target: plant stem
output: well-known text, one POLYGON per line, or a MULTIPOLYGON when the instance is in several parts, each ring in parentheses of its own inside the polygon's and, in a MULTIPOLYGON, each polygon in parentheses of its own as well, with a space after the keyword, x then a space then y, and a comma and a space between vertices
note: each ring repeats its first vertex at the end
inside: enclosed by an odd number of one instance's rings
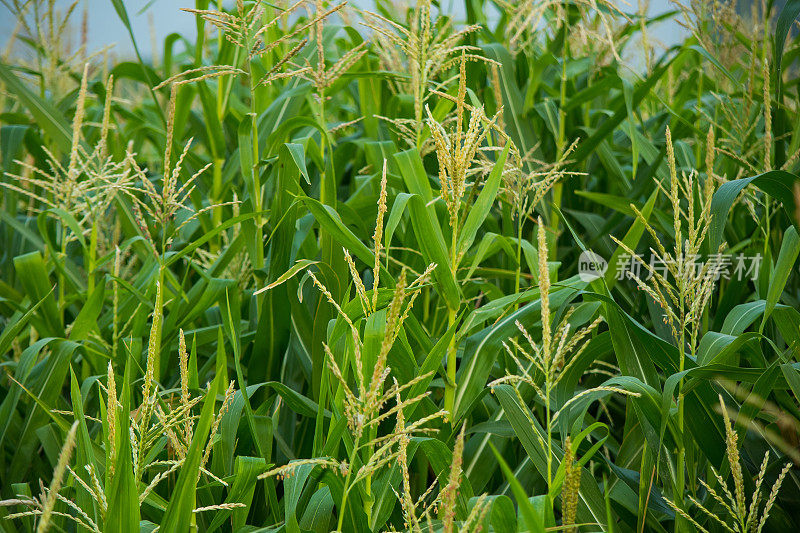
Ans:
MULTIPOLYGON (((678 425, 679 431, 678 442, 677 465, 676 493, 675 498, 676 504, 682 508, 683 506, 685 481, 685 448, 683 435, 684 427, 684 412, 683 383, 683 378, 681 378, 678 387, 678 395, 677 399, 678 407, 678 425)), ((679 372, 683 372, 685 367, 685 320, 683 316, 680 324, 681 328, 679 338, 679 372)), ((680 299, 680 305, 681 313, 684 314, 684 299, 685 289, 681 285, 679 289, 680 299)), ((683 520, 680 516, 676 516, 675 525, 675 531, 679 531, 683 529, 683 520)))
MULTIPOLYGON (((368 523, 371 521, 372 511, 371 481, 372 475, 368 474, 365 480, 365 493, 366 495, 364 503, 364 508, 368 523)), ((372 451, 370 448, 370 454, 372 451)))
MULTIPOLYGON (((517 236, 516 260, 517 262, 515 274, 515 289, 514 294, 519 294, 521 277, 521 260, 522 248, 521 246, 522 238, 523 218, 521 212, 518 213, 517 236)), ((519 309, 519 304, 515 303, 515 309, 519 309)))
MULTIPOLYGON (((455 414, 453 413, 456 382, 456 373, 457 355, 455 335, 453 335, 450 340, 447 353, 446 369, 447 371, 447 378, 445 386, 444 409, 449 413, 449 417, 452 423, 455 414)), ((456 309, 448 309, 448 331, 455 324, 456 318, 456 309)))
MULTIPOLYGON (((58 274, 59 298, 58 302, 59 312, 59 319, 61 324, 64 325, 64 314, 66 306, 65 298, 66 296, 65 289, 66 291, 66 276, 60 271, 58 274)), ((65 265, 66 264, 67 250, 67 231, 66 227, 62 225, 61 232, 61 259, 65 265)))
POLYGON ((547 480, 548 492, 550 491, 552 484, 552 420, 550 406, 551 385, 550 378, 546 375, 546 396, 545 400, 546 418, 547 446, 547 480))
MULTIPOLYGON (((328 137, 327 126, 327 121, 325 105, 325 97, 324 88, 319 87, 319 117, 320 125, 322 129, 320 150, 324 161, 325 152, 329 151, 329 157, 332 157, 331 151, 332 143, 328 137)), ((334 182, 334 176, 328 173, 326 167, 322 171, 322 181, 320 185, 320 202, 324 205, 335 207, 336 203, 336 186, 334 182)))
POLYGON ((342 532, 343 523, 348 495, 351 488, 350 481, 352 477, 352 473, 355 467, 355 461, 358 456, 358 451, 360 443, 360 434, 356 440, 349 458, 349 462, 347 474, 343 486, 343 493, 341 505, 339 510, 339 514, 337 527, 337 531, 342 532))
MULTIPOLYGON (((454 404, 456 384, 457 349, 456 340, 456 336, 454 333, 448 344, 446 367, 447 377, 445 384, 444 409, 449 413, 450 422, 454 421, 454 404)), ((452 230, 450 256, 450 268, 454 279, 456 279, 458 255, 457 247, 458 237, 458 212, 451 216, 451 224, 452 230)), ((448 308, 448 330, 452 328, 456 322, 457 309, 448 308)))
POLYGON ((94 274, 96 260, 98 233, 97 222, 93 220, 90 235, 90 242, 87 267, 87 296, 91 296, 95 287, 95 272, 94 274))
MULTIPOLYGON (((250 99, 251 137, 253 186, 252 197, 253 208, 256 213, 260 213, 262 206, 261 189, 259 171, 258 110, 256 103, 256 91, 258 84, 253 69, 253 63, 256 59, 250 59, 245 55, 244 59, 247 66, 247 72, 249 81, 250 99)), ((263 221, 261 215, 257 214, 254 219, 255 227, 255 250, 256 256, 253 260, 253 266, 256 270, 264 267, 263 221)), ((245 48, 250 51, 253 45, 249 32, 245 32, 245 48)))
MULTIPOLYGON (((261 192, 260 177, 258 167, 259 156, 258 141, 258 132, 257 115, 255 111, 255 92, 253 88, 251 95, 251 104, 253 112, 251 113, 252 127, 253 175, 253 192, 254 196, 253 201, 254 209, 258 212, 262 211, 261 200, 261 192)), ((257 270, 264 267, 264 257, 262 227, 262 217, 259 213, 255 218, 256 232, 256 260, 254 266, 257 270)))
MULTIPOLYGON (((569 30, 569 14, 566 13, 564 19, 564 39, 562 47, 560 90, 558 136, 556 144, 557 155, 557 159, 561 158, 564 152, 566 144, 566 112, 565 108, 566 100, 566 92, 567 76, 566 65, 569 49, 567 41, 567 37, 569 30)), ((552 233, 551 239, 553 245, 549 247, 549 260, 555 260, 557 253, 557 244, 559 225, 559 218, 558 211, 560 210, 563 191, 563 184, 559 181, 553 187, 553 199, 550 224, 552 233)))
MULTIPOLYGON (((212 191, 212 201, 216 203, 222 203, 222 170, 225 160, 221 158, 214 158, 213 164, 212 191)), ((222 222, 222 207, 217 206, 212 210, 212 217, 213 227, 218 227, 222 222)), ((216 237, 212 244, 215 251, 220 249, 222 245, 222 235, 216 237)))

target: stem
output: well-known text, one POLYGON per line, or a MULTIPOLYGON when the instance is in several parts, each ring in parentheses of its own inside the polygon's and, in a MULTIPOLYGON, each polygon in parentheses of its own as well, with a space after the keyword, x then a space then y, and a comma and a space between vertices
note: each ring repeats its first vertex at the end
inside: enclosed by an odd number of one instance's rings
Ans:
MULTIPOLYGON (((58 275, 59 295, 59 318, 62 325, 64 324, 64 314, 66 306, 65 298, 66 280, 65 275, 60 271, 58 275)), ((62 225, 61 232, 61 258, 65 265, 66 264, 67 248, 67 229, 62 225)))
POLYGON ((426 286, 423 290, 423 306, 422 310, 423 318, 423 323, 427 323, 429 319, 430 293, 430 289, 426 286))
MULTIPOLYGON (((522 212, 518 213, 517 241, 516 258, 517 264, 515 274, 515 289, 514 294, 518 294, 520 290, 521 266, 521 261, 522 247, 521 247, 523 223, 522 212)), ((519 309, 519 304, 515 303, 515 309, 519 309)))
MULTIPOLYGON (((252 196, 253 208, 258 214, 262 210, 262 204, 260 178, 258 170, 259 154, 258 131, 258 112, 256 102, 256 94, 257 84, 256 77, 253 72, 253 60, 249 59, 245 55, 245 62, 247 66, 250 88, 250 112, 252 123, 251 128, 252 132, 251 134, 253 186, 252 196)), ((256 256, 253 262, 254 269, 259 269, 264 267, 263 224, 262 216, 257 214, 254 219, 255 225, 255 244, 256 256)), ((252 43, 249 33, 245 32, 245 41, 247 50, 252 49, 252 43)))
MULTIPOLYGON (((115 364, 117 360, 117 356, 119 333, 118 306, 118 287, 119 283, 117 279, 112 279, 112 319, 113 323, 112 330, 112 350, 111 359, 115 364)), ((120 261, 119 257, 120 253, 118 246, 115 251, 114 274, 115 278, 119 278, 120 274, 120 261)))
MULTIPOLYGON (((448 345, 446 366, 447 378, 445 385, 444 407, 447 412, 451 422, 454 420, 454 403, 456 383, 457 350, 456 341, 456 335, 454 334, 451 338, 448 345)), ((458 211, 451 218, 451 224, 452 230, 450 256, 450 268, 454 279, 456 278, 458 254, 457 250, 458 218, 458 211)), ((448 309, 448 330, 453 327, 456 321, 456 317, 457 309, 448 309)))
MULTIPOLYGON (((215 158, 213 164, 212 201, 218 203, 222 203, 221 193, 222 187, 222 170, 225 160, 221 158, 215 158)), ((213 227, 218 227, 222 222, 222 207, 218 206, 212 210, 212 219, 213 227)), ((212 245, 215 251, 220 249, 222 245, 222 236, 219 234, 212 245)))
POLYGON ((320 124, 324 132, 323 136, 327 138, 327 121, 325 107, 325 101, 324 88, 320 87, 318 89, 319 104, 320 124))
POLYGON ((770 212, 771 198, 766 197, 764 210, 765 214, 764 218, 765 220, 765 228, 763 256, 766 257, 767 255, 771 230, 770 223, 770 212))
MULTIPOLYGON (((372 510, 371 482, 371 474, 368 474, 365 480, 365 493, 366 495, 364 503, 364 508, 367 519, 367 523, 371 522, 372 510)), ((370 448, 370 455, 372 451, 370 448)))
POLYGON ((343 520, 344 516, 344 512, 346 505, 348 493, 349 491, 347 485, 349 482, 350 474, 348 471, 348 475, 345 481, 345 489, 343 494, 340 512, 338 520, 337 529, 338 532, 342 532, 343 520))
POLYGON ((415 88, 415 145, 418 151, 421 151, 422 145, 423 117, 422 111, 423 99, 422 90, 418 88, 415 88))
MULTIPOLYGON (((517 215, 518 219, 517 230, 517 240, 516 259, 517 263, 515 273, 515 284, 514 295, 518 296, 520 292, 521 270, 521 261, 522 249, 521 245, 522 237, 523 219, 521 209, 517 215)), ((514 309, 515 311, 519 309, 519 301, 517 300, 514 304, 514 309)), ((513 348, 515 356, 519 355, 516 345, 513 348)))
POLYGON ((87 287, 88 287, 87 296, 89 296, 93 293, 95 286, 95 275, 94 273, 96 260, 98 233, 97 222, 93 220, 91 231, 90 238, 89 257, 88 255, 87 274, 88 278, 87 287))
MULTIPOLYGON (((685 448, 683 436, 684 426, 684 415, 683 378, 680 379, 678 387, 678 422, 679 434, 677 460, 676 499, 676 504, 681 507, 683 506, 685 481, 685 448)), ((679 339, 680 360, 679 365, 679 372, 683 372, 685 367, 685 322, 682 317, 679 339)), ((683 530, 683 520, 680 516, 676 516, 675 525, 675 531, 683 530)), ((685 290, 682 285, 679 292, 680 294, 680 307, 683 315, 685 290)))
POLYGON ((550 491, 552 484, 552 420, 550 406, 550 400, 551 388, 550 379, 546 377, 547 382, 546 385, 546 396, 545 401, 546 417, 547 439, 547 480, 548 492, 550 491))
MULTIPOLYGON (((255 92, 253 91, 251 96, 253 112, 252 115, 252 138, 253 160, 254 206, 254 208, 259 214, 262 209, 261 202, 261 190, 260 177, 258 169, 259 154, 258 145, 257 115, 255 112, 255 105, 254 100, 255 92)), ((264 264, 264 257, 262 227, 263 222, 261 214, 255 216, 256 234, 256 268, 263 268, 264 264)))
POLYGON ((355 460, 357 457, 360 441, 360 435, 358 435, 349 458, 350 459, 347 473, 343 487, 343 493, 341 505, 339 510, 339 514, 337 528, 337 532, 342 532, 343 523, 348 495, 351 487, 350 482, 355 465, 355 460))
POLYGON ((164 283, 165 275, 165 268, 163 262, 159 267, 157 280, 161 293, 161 297, 156 299, 156 305, 162 307, 161 309, 154 310, 154 317, 156 312, 162 313, 162 321, 157 332, 154 332, 156 336, 156 342, 154 345, 153 364, 154 374, 153 378, 155 382, 160 383, 161 381, 161 370, 160 366, 161 350, 162 341, 161 337, 163 329, 163 302, 165 297, 165 287, 164 283))
MULTIPOLYGON (((371 489, 372 487, 372 472, 370 472, 366 475, 365 484, 365 497, 363 503, 364 508, 367 519, 367 524, 371 523, 373 503, 373 498, 371 489)), ((370 427, 368 436, 369 442, 373 442, 377 436, 378 428, 376 424, 370 427)), ((374 444, 369 444, 367 447, 367 457, 372 457, 374 450, 374 444)))
MULTIPOLYGON (((225 158, 215 158, 213 168, 212 195, 213 201, 221 203, 222 171, 225 162, 225 158)), ((226 110, 226 81, 224 77, 220 77, 217 83, 216 106, 217 117, 219 124, 223 123, 226 110)), ((212 221, 214 227, 218 227, 222 220, 222 207, 217 207, 212 212, 212 221)), ((223 32, 218 32, 217 39, 217 56, 221 54, 223 42, 223 32)), ((216 251, 222 248, 222 237, 220 234, 212 246, 216 247, 216 251)), ((234 58, 233 65, 238 65, 239 50, 237 47, 234 58)), ((217 8, 222 10, 222 0, 217 0, 217 8)))
MULTIPOLYGON (((323 205, 327 205, 332 207, 336 207, 336 187, 334 174, 327 172, 327 166, 323 164, 322 175, 322 181, 320 187, 320 201, 323 205)), ((320 141, 320 148, 323 160, 327 149, 332 152, 332 140, 328 137, 324 88, 320 87, 318 90, 319 94, 319 118, 320 124, 323 130, 320 141)))
MULTIPOLYGON (((697 100, 696 104, 698 112, 698 117, 696 123, 696 127, 698 131, 700 131, 701 121, 702 114, 700 112, 702 99, 702 95, 704 90, 704 78, 702 70, 701 70, 698 82, 697 95, 697 100)), ((701 158, 701 143, 697 142, 695 148, 695 160, 700 162, 701 158)))
MULTIPOLYGON (((456 355, 457 355, 455 335, 453 335, 450 340, 447 353, 447 378, 445 386, 444 408, 449 414, 450 421, 453 421, 453 415, 456 380, 456 355)), ((456 310, 450 309, 448 312, 448 329, 452 328, 455 323, 456 317, 456 310)))
MULTIPOLYGON (((557 159, 561 158, 564 152, 566 143, 566 112, 565 108, 566 98, 566 88, 567 80, 566 63, 569 50, 568 49, 567 37, 569 30, 568 22, 569 18, 566 13, 564 24, 564 39, 562 49, 562 64, 560 85, 558 137, 556 141, 557 159)), ((559 221, 558 210, 560 210, 562 200, 563 184, 559 182, 553 186, 553 199, 550 222, 552 234, 551 238, 552 244, 549 249, 549 260, 555 260, 557 253, 557 242, 559 226, 559 221)))

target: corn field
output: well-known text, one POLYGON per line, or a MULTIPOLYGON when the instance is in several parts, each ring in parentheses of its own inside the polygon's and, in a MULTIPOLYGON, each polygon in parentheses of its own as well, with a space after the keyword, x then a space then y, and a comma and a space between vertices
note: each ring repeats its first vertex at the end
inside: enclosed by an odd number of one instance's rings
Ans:
POLYGON ((779 532, 800 530, 800 224, 800 0, 673 0, 664 13, 652 13, 646 0, 429 0, 344 3, 337 0, 196 0, 193 8, 170 7, 171 16, 194 23, 196 35, 169 34, 147 52, 134 30, 150 3, 121 0, 1 0, 14 21, 0 63, 0 532, 556 532, 779 532), (87 13, 101 2, 111 4, 132 53, 89 46, 87 13), (656 28, 665 21, 682 30, 674 43, 660 43, 656 28))

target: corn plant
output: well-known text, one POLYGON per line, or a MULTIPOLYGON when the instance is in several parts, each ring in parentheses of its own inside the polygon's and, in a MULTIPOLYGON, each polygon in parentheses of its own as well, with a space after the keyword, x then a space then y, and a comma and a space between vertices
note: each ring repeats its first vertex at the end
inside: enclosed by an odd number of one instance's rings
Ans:
POLYGON ((198 0, 183 9, 146 4, 135 11, 163 9, 196 25, 194 35, 155 35, 149 47, 135 39, 146 18, 134 16, 132 2, 109 0, 126 46, 93 46, 92 3, 4 0, 0 10, 12 23, 0 59, 0 531, 153 532, 227 531, 594 532, 790 531, 798 528, 800 413, 800 119, 798 115, 798 2, 680 0, 659 13, 645 0, 490 0, 351 3, 323 0, 198 0), (659 24, 668 24, 673 42, 659 43, 659 24))

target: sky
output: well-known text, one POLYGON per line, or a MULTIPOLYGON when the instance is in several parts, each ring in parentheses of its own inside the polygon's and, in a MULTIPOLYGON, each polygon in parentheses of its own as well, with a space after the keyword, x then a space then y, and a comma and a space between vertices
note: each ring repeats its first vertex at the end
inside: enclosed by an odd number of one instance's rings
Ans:
MULTIPOLYGON (((195 33, 194 15, 180 11, 181 7, 194 7, 194 0, 123 0, 133 27, 135 37, 143 55, 149 58, 151 47, 151 27, 148 19, 152 18, 156 42, 161 43, 168 34, 175 32, 194 37, 195 33)), ((86 7, 88 15, 88 44, 90 50, 96 50, 113 43, 115 52, 119 57, 130 58, 133 53, 131 41, 110 0, 79 0, 80 4, 73 18, 76 24, 80 23, 82 10, 86 7)), ((685 34, 685 30, 674 22, 665 22, 652 30, 653 36, 668 45, 678 42, 685 34)), ((15 21, 4 4, 14 0, 1 0, 0 5, 0 44, 5 45, 8 37, 13 30, 15 21)), ((650 0, 650 15, 660 14, 671 9, 670 0, 650 0)), ((635 10, 636 0, 613 0, 622 9, 629 12, 635 10)), ((56 7, 64 10, 71 4, 71 0, 56 0, 56 7)), ((369 0, 355 0, 354 3, 368 8, 373 3, 369 0)), ((462 1, 444 0, 442 5, 463 5, 462 1)))

